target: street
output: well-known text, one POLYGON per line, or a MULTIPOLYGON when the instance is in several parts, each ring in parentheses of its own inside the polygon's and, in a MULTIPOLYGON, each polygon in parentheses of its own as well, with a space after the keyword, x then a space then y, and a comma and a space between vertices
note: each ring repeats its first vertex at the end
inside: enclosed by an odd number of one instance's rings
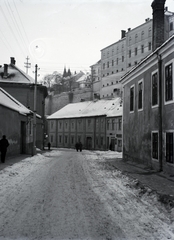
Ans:
POLYGON ((81 152, 77 152, 72 149, 61 149, 59 150, 54 150, 28 158, 4 169, 0 171, 0 239, 81 239, 112 240, 116 239, 120 240, 124 239, 128 240, 143 239, 157 239, 161 240, 170 239, 174 239, 174 226, 165 209, 158 204, 154 194, 148 195, 142 199, 138 195, 137 189, 133 188, 133 182, 119 171, 107 165, 105 157, 102 152, 92 152, 85 150, 81 152))

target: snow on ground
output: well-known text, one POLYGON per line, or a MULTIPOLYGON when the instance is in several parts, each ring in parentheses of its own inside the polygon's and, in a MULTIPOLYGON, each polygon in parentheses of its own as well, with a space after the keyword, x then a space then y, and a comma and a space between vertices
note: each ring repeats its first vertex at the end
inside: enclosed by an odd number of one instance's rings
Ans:
POLYGON ((7 167, 0 171, 0 217, 0 239, 19 239, 16 232, 26 232, 25 239, 93 239, 102 240, 106 239, 147 240, 157 240, 174 239, 174 221, 167 210, 159 203, 155 194, 148 188, 144 194, 140 194, 140 189, 136 188, 136 180, 131 179, 117 170, 106 164, 106 158, 112 159, 121 158, 123 153, 98 151, 89 151, 85 150, 81 153, 77 153, 71 149, 54 150, 28 158, 11 166, 7 167), (51 199, 47 192, 53 181, 55 189, 51 190, 52 196, 58 196, 58 199, 51 199), (36 232, 35 227, 37 225, 38 217, 42 219, 42 224, 36 232), (67 235, 72 231, 74 224, 74 220, 76 228, 72 237, 67 235), (67 238, 55 238, 57 231, 67 238), (56 216, 56 209, 59 209, 62 221, 56 216), (60 160, 64 168, 60 166, 56 170, 56 164, 60 160), (27 215, 29 219, 27 224, 22 223, 27 215), (63 181, 64 186, 59 185, 62 173, 63 181), (52 235, 49 235, 51 230, 46 228, 52 225, 52 235), (38 237, 26 237, 36 233, 38 237), (62 192, 56 192, 58 187, 61 187, 62 192), (71 203, 75 202, 74 209, 71 209, 71 203), (64 156, 70 160, 64 162, 64 156), (20 210, 24 211, 20 219, 20 210), (48 181, 41 184, 47 177, 48 181), (53 218, 57 222, 50 222, 53 218), (67 199, 63 200, 64 193, 67 199), (89 236, 82 237, 84 233, 89 236), (20 230, 21 226, 23 226, 24 230, 20 230), (18 193, 21 198, 18 199, 18 193), (44 209, 44 203, 45 205, 47 209, 44 209), (79 229, 78 226, 84 226, 79 229), (57 230, 58 226, 62 228, 57 230), (75 218, 79 215, 79 219, 75 218), (11 230, 9 226, 13 226, 11 230))

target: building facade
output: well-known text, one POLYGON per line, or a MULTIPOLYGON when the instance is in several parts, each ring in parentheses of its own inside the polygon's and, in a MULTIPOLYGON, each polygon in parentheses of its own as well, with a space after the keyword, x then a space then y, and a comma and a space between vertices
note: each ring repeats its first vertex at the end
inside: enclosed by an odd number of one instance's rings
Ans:
POLYGON ((122 141, 122 134, 119 133, 122 132, 122 121, 119 119, 122 119, 122 107, 120 104, 120 98, 115 100, 100 101, 94 101, 72 104, 68 105, 54 114, 48 117, 49 139, 51 145, 55 147, 59 147, 74 148, 76 143, 77 142, 81 141, 83 145, 83 148, 91 150, 107 150, 122 151, 122 141), (119 139, 118 141, 119 145, 117 146, 116 135, 119 139), (110 144, 112 144, 112 149, 110 149, 110 144), (116 126, 119 125, 119 127, 116 126))
MULTIPOLYGON (((18 69, 16 65, 15 64, 15 59, 11 57, 11 61, 10 64, 4 64, 4 65, 0 70, 0 87, 4 89, 6 91, 12 96, 20 102, 26 107, 31 110, 34 111, 34 79, 33 79, 22 71, 23 70, 18 69)), ((44 118, 45 120, 45 99, 47 95, 47 89, 46 87, 39 84, 37 86, 36 111, 41 117, 41 119, 37 120, 37 138, 36 143, 38 148, 42 149, 43 148, 44 140, 44 134, 45 130, 44 129, 45 123, 44 118)))
POLYGON ((4 90, 0 87, 0 116, 4 116, 0 118, 0 138, 4 135, 6 135, 10 145, 8 148, 7 154, 10 155, 16 155, 24 153, 27 154, 31 154, 32 156, 33 140, 33 112, 20 103, 4 90))
MULTIPOLYGON (((153 51, 152 47, 153 45, 153 30, 152 32, 153 19, 147 18, 144 23, 132 29, 129 27, 127 31, 123 30, 121 32, 121 39, 114 43, 102 49, 101 50, 101 80, 100 97, 101 99, 106 98, 112 98, 117 96, 121 96, 122 89, 122 85, 119 81, 121 77, 125 75, 125 73, 135 66, 143 59, 153 51)), ((165 13, 164 18, 163 31, 159 23, 159 28, 165 33, 163 38, 163 42, 167 40, 174 32, 174 13, 169 11, 167 7, 163 9, 163 14, 165 13)), ((157 25, 158 27, 158 20, 157 25)), ((92 68, 91 71, 92 74, 92 68)))
POLYGON ((164 171, 172 175, 174 174, 174 115, 173 111, 174 103, 174 35, 173 35, 163 43, 165 31, 161 31, 164 21, 164 6, 165 0, 159 0, 161 1, 154 0, 152 5, 153 11, 153 47, 154 51, 123 77, 121 80, 124 90, 123 122, 123 158, 140 162, 160 171, 164 171))

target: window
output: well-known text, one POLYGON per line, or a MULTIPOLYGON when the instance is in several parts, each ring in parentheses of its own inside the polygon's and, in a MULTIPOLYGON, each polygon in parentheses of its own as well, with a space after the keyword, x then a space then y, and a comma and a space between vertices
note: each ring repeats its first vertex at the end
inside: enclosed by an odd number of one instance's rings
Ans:
POLYGON ((67 130, 68 125, 67 121, 66 123, 65 121, 65 127, 67 130))
POLYGON ((98 137, 96 137, 96 145, 98 145, 98 137))
POLYGON ((53 135, 51 135, 51 142, 53 142, 53 135))
POLYGON ((151 45, 152 45, 150 41, 148 44, 148 48, 149 52, 151 49, 151 45))
POLYGON ((59 121, 59 127, 61 130, 62 125, 61 121, 60 123, 59 121))
POLYGON ((116 60, 118 66, 118 57, 116 60))
POLYGON ((65 137, 65 144, 67 144, 67 139, 68 139, 66 135, 65 137))
POLYGON ((148 37, 151 37, 151 26, 148 31, 148 37))
POLYGON ((145 39, 144 38, 144 31, 142 31, 141 36, 141 40, 145 39))
POLYGON ((158 77, 157 72, 153 74, 152 77, 152 106, 154 106, 158 104, 158 77))
POLYGON ((130 89, 130 111, 134 111, 134 87, 133 85, 130 89))
POLYGON ((103 63, 103 69, 105 69, 105 63, 103 63))
POLYGON ((122 119, 119 118, 118 123, 118 130, 121 130, 122 123, 122 119))
POLYGON ((72 130, 74 127, 74 122, 72 122, 71 124, 72 130))
POLYGON ((107 120, 107 130, 109 130, 109 120, 107 120))
POLYGON ((129 47, 131 44, 131 36, 129 39, 129 47))
POLYGON ((168 101, 173 100, 173 90, 172 75, 172 63, 170 64, 169 65, 165 67, 165 100, 168 101))
POLYGON ((107 68, 109 68, 109 62, 107 62, 107 68))
POLYGON ((166 161, 170 163, 173 163, 173 132, 167 132, 166 135, 166 161))
POLYGON ((114 60, 112 60, 112 66, 114 66, 114 60))
POLYGON ((88 127, 90 127, 91 123, 91 119, 88 119, 88 127))
POLYGON ((144 45, 141 45, 141 53, 144 53, 144 45))
POLYGON ((170 22, 170 31, 174 30, 173 29, 173 22, 170 22))
POLYGON ((103 146, 103 137, 101 137, 101 146, 103 146))
POLYGON ((124 56, 122 56, 122 62, 124 62, 124 56))
POLYGON ((138 35, 136 33, 135 38, 135 43, 137 43, 138 39, 138 35))
POLYGON ((152 158, 157 159, 158 159, 158 132, 153 132, 152 135, 152 158))
POLYGON ((113 118, 112 121, 112 130, 114 130, 115 122, 113 118))
POLYGON ((131 50, 129 50, 129 59, 131 56, 131 50))
POLYGON ((135 48, 135 57, 137 54, 137 48, 135 48))
POLYGON ((71 144, 74 144, 74 136, 71 136, 71 144))
POLYGON ((51 121, 51 129, 53 129, 54 123, 55 122, 51 121))
POLYGON ((59 136, 59 142, 60 144, 62 140, 62 136, 59 136))
POLYGON ((138 108, 139 110, 143 108, 143 83, 141 80, 138 84, 138 108))

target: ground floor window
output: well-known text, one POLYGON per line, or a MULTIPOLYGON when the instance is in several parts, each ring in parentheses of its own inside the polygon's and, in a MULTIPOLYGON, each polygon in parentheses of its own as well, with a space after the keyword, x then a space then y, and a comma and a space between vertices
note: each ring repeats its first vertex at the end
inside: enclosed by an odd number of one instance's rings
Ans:
POLYGON ((65 144, 67 144, 68 138, 69 137, 65 136, 65 144))
POLYGON ((59 143, 63 142, 62 141, 62 136, 59 136, 59 143))
POLYGON ((118 147, 122 147, 122 140, 118 140, 118 147))
POLYGON ((74 144, 74 136, 71 136, 71 144, 74 144))
POLYGON ((157 159, 158 159, 158 132, 153 132, 152 135, 152 158, 157 159))
POLYGON ((101 146, 103 146, 103 137, 101 137, 101 146))
POLYGON ((173 163, 174 162, 173 159, 173 132, 167 132, 166 135, 166 161, 170 163, 173 163))

